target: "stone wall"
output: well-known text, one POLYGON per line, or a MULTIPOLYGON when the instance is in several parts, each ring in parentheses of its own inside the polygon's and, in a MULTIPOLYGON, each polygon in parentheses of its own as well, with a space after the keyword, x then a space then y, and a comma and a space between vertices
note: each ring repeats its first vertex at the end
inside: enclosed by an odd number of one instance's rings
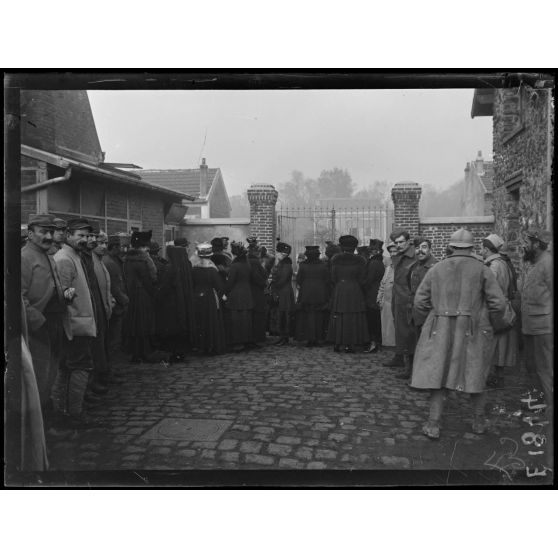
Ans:
POLYGON ((509 245, 510 255, 522 273, 522 262, 519 251, 522 235, 531 226, 550 229, 552 225, 550 215, 551 159, 553 152, 553 129, 554 111, 550 104, 550 90, 535 90, 525 87, 511 89, 497 89, 494 96, 493 115, 494 185, 494 198, 493 203, 496 231, 509 245))

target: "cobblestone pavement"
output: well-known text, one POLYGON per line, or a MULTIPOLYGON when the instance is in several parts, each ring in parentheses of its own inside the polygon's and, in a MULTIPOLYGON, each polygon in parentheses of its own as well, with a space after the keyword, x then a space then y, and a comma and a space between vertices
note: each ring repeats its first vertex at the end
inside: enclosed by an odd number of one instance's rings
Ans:
POLYGON ((521 433, 530 429, 519 417, 521 397, 530 383, 517 372, 506 378, 506 388, 491 391, 488 398, 489 430, 483 437, 471 432, 472 408, 467 394, 450 394, 447 399, 440 441, 432 441, 422 436, 421 427, 428 414, 427 393, 410 389, 405 382, 394 378, 397 369, 382 368, 381 363, 389 354, 334 353, 331 347, 308 348, 292 344, 285 347, 266 346, 259 350, 216 357, 189 356, 185 363, 167 366, 160 364, 131 365, 124 361, 116 363, 113 367, 126 378, 123 383, 112 386, 110 392, 89 410, 90 415, 103 421, 101 427, 78 432, 48 430, 47 437, 51 469, 57 471, 144 469, 158 470, 219 469, 316 469, 462 470, 495 469, 495 463, 513 473, 498 457, 507 448, 501 438, 521 439, 521 433), (227 427, 216 441, 187 441, 153 436, 152 431, 163 419, 215 419, 227 421, 227 427))

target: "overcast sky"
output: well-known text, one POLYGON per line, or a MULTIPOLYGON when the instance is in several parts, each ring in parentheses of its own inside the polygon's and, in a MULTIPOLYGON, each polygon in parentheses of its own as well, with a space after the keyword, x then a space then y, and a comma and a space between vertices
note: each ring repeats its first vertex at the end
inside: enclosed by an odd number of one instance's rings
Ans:
POLYGON ((348 170, 357 186, 363 188, 377 180, 398 181, 412 180, 444 189, 462 178, 466 162, 475 159, 478 150, 482 150, 485 159, 492 159, 492 119, 488 117, 470 119, 473 91, 469 89, 454 90, 322 90, 218 91, 90 91, 89 95, 100 141, 108 162, 133 163, 147 169, 196 168, 204 156, 209 167, 221 167, 229 195, 241 194, 253 182, 266 182, 276 185, 289 179, 291 170, 300 170, 308 177, 316 178, 322 170, 337 167, 348 170))

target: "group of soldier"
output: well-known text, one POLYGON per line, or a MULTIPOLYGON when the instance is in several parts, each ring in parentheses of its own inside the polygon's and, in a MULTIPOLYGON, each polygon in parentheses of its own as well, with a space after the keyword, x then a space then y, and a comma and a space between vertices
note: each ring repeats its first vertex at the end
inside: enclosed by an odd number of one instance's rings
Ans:
POLYGON ((132 363, 159 362, 170 364, 183 361, 187 354, 212 355, 258 349, 273 335, 278 346, 288 345, 293 339, 310 347, 330 344, 335 352, 374 352, 394 344, 395 352, 383 365, 402 369, 397 378, 408 380, 411 388, 431 390, 430 414, 422 432, 430 438, 438 439, 445 389, 469 392, 475 400, 474 432, 483 433, 486 427, 484 415, 486 384, 503 387, 505 367, 516 366, 520 319, 528 365, 538 375, 549 407, 552 402, 552 266, 549 252, 550 232, 536 230, 526 233, 523 259, 532 263, 519 297, 515 271, 500 237, 492 233, 482 242, 482 257, 475 255, 472 233, 461 228, 452 235, 443 261, 436 261, 429 238, 411 238, 407 230, 395 230, 386 249, 392 262, 385 266, 383 241, 373 238, 367 246, 359 247, 357 237, 342 235, 337 244, 328 243, 323 255, 318 246, 308 246, 294 273, 290 246, 279 240, 272 256, 256 237, 229 244, 226 236, 198 244, 190 256, 187 238, 178 238, 167 246, 164 259, 149 230, 107 237, 95 222, 81 217, 67 222, 52 215, 32 215, 29 220, 21 253, 21 280, 25 346, 29 348, 44 421, 60 428, 87 428, 93 424, 84 411, 86 400, 96 401, 109 391, 111 384, 123 381, 110 362, 127 352, 132 363))

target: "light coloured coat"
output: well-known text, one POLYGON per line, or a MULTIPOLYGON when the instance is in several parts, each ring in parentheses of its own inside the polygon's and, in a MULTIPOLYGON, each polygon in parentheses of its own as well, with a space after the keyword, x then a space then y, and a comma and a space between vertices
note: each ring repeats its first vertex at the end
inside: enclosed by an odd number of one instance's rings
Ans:
POLYGON ((493 323, 503 323, 506 301, 493 273, 482 263, 473 256, 457 254, 450 256, 430 269, 417 290, 414 302, 415 317, 419 326, 424 321, 415 354, 411 386, 422 389, 439 389, 443 387, 469 393, 478 393, 484 390, 491 367, 495 345, 493 323))
POLYGON ((63 290, 73 287, 77 296, 72 301, 68 306, 70 322, 70 330, 67 334, 69 339, 78 336, 96 337, 97 331, 90 291, 86 275, 79 254, 69 245, 65 244, 54 256, 54 259, 62 286, 63 290))
POLYGON ((553 273, 552 256, 548 251, 544 251, 538 258, 528 272, 523 283, 521 291, 521 302, 522 332, 526 335, 536 335, 551 334, 553 330, 552 327, 553 322, 552 318, 553 296, 552 285, 553 273))
POLYGON ((386 268, 379 287, 377 301, 381 309, 382 343, 385 346, 395 346, 395 329, 392 308, 392 294, 394 277, 393 272, 393 267, 390 263, 386 268))

